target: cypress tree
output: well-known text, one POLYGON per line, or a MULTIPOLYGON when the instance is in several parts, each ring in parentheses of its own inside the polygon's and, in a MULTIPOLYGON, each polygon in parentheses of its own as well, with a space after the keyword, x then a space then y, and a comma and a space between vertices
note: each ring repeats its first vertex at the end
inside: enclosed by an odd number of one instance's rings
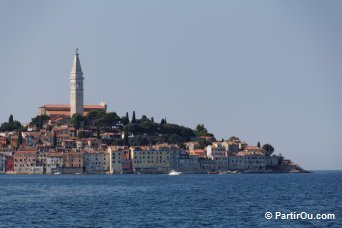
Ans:
POLYGON ((13 123, 13 116, 12 113, 9 117, 9 120, 8 122, 11 126, 13 123))
POLYGON ((151 122, 155 123, 154 122, 154 118, 152 117, 151 117, 151 122))
POLYGON ((136 123, 136 118, 135 111, 133 111, 132 121, 130 122, 135 123, 136 123))
POLYGON ((53 146, 56 147, 57 147, 57 137, 56 132, 54 132, 53 139, 53 146))
POLYGON ((98 124, 97 127, 97 138, 100 139, 100 128, 98 124))
POLYGON ((129 124, 129 115, 127 111, 126 113, 126 117, 128 121, 129 124))

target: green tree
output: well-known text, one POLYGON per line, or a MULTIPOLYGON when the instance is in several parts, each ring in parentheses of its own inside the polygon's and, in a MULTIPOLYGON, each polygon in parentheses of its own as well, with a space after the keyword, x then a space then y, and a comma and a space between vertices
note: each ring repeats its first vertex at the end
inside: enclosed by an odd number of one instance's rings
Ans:
POLYGON ((57 147, 57 136, 55 131, 53 134, 53 143, 52 143, 54 147, 57 147))
POLYGON ((196 126, 195 133, 197 136, 212 136, 214 135, 208 132, 208 131, 203 124, 199 124, 196 126))
POLYGON ((127 116, 122 116, 124 117, 121 117, 120 121, 124 126, 128 124, 129 124, 129 118, 128 120, 127 116))
POLYGON ((93 110, 91 111, 90 111, 86 117, 88 125, 93 126, 94 126, 105 116, 106 112, 102 110, 93 110))
POLYGON ((129 123, 129 115, 127 111, 126 113, 126 117, 128 120, 129 123))
POLYGON ((136 118, 135 111, 133 111, 132 119, 131 123, 136 123, 136 118))
POLYGON ((9 117, 9 120, 8 122, 11 126, 13 123, 13 116, 12 113, 9 117))
POLYGON ((97 127, 97 133, 96 131, 97 134, 96 135, 99 140, 100 138, 100 128, 98 124, 97 127))
POLYGON ((140 120, 142 122, 150 122, 150 119, 146 117, 148 116, 145 115, 144 114, 140 120))
POLYGON ((268 144, 264 144, 262 148, 263 149, 266 151, 266 155, 270 156, 274 151, 274 147, 273 149, 272 145, 268 144))
POLYGON ((0 127, 0 131, 18 131, 23 129, 23 128, 20 122, 15 120, 13 120, 13 116, 12 113, 9 117, 9 121, 7 122, 2 123, 0 127))
POLYGON ((165 124, 165 120, 163 119, 162 119, 160 124, 163 125, 165 124))
POLYGON ((260 142, 258 142, 257 145, 258 148, 261 148, 260 142))
POLYGON ((97 121, 103 126, 108 127, 112 128, 111 127, 116 125, 120 120, 119 116, 114 112, 111 112, 107 113, 100 119, 97 121))
POLYGON ((84 119, 82 115, 77 113, 73 114, 73 115, 71 119, 71 122, 76 130, 79 130, 81 126, 84 119))
POLYGON ((37 115, 37 116, 31 119, 31 121, 30 125, 34 126, 38 128, 38 130, 42 128, 43 128, 44 125, 49 121, 50 117, 47 115, 37 115))
POLYGON ((152 117, 151 117, 151 122, 155 123, 154 122, 154 118, 152 117))

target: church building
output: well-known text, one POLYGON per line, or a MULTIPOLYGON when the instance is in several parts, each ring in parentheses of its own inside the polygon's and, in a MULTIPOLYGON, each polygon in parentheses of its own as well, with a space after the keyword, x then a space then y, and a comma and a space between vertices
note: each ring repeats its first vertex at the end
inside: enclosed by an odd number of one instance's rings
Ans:
POLYGON ((107 107, 105 103, 101 101, 101 104, 97 105, 84 105, 84 98, 83 93, 84 95, 83 82, 84 78, 79 57, 78 49, 76 49, 71 72, 70 83, 70 104, 46 104, 38 108, 38 115, 46 115, 50 116, 51 120, 56 119, 68 117, 67 118, 73 117, 71 116, 77 113, 77 114, 86 115, 93 110, 97 110, 106 111, 107 107))

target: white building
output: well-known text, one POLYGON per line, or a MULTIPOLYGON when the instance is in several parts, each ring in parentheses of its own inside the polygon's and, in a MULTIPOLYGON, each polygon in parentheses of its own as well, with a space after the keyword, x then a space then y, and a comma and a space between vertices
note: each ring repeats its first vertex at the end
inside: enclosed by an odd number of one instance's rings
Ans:
POLYGON ((57 172, 61 172, 63 165, 63 153, 61 152, 50 152, 52 153, 47 153, 46 158, 46 174, 52 174, 57 172))
POLYGON ((234 170, 246 170, 259 171, 263 171, 269 169, 278 165, 279 160, 278 156, 265 156, 263 153, 259 152, 249 152, 243 151, 245 152, 240 152, 233 156, 229 156, 229 169, 234 170))
POLYGON ((202 162, 202 166, 205 170, 212 171, 224 171, 228 170, 229 166, 228 156, 226 148, 220 143, 214 143, 211 145, 207 146, 206 151, 207 149, 207 155, 208 159, 214 161, 212 162, 202 162), (207 167, 205 168, 206 165, 204 164, 207 164, 207 167))

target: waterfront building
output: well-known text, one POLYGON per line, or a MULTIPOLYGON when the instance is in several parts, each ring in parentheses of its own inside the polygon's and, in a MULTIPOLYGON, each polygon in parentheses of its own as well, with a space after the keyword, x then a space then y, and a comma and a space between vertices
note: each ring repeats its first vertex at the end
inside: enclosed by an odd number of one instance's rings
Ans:
POLYGON ((207 146, 206 151, 207 149, 207 158, 213 161, 214 162, 206 162, 202 163, 205 165, 203 167, 207 166, 208 167, 204 169, 208 169, 209 167, 209 171, 224 171, 228 170, 229 166, 228 155, 225 147, 220 143, 214 143, 211 145, 207 146))
POLYGON ((263 171, 271 168, 277 166, 279 161, 279 157, 277 156, 265 156, 265 154, 261 152, 249 151, 242 151, 235 154, 237 155, 231 156, 229 158, 229 168, 232 170, 246 170, 263 171))
POLYGON ((130 152, 129 147, 123 146, 111 146, 107 148, 110 156, 110 173, 115 174, 131 173, 132 171, 132 161, 130 157, 130 152))
POLYGON ((170 170, 170 149, 169 147, 161 146, 156 146, 154 147, 131 147, 130 150, 132 161, 132 168, 134 173, 168 173, 170 170))
POLYGON ((110 169, 110 159, 109 152, 107 151, 99 151, 89 150, 84 153, 84 160, 85 172, 89 174, 100 174, 109 173, 110 169))
POLYGON ((82 150, 75 150, 77 151, 72 151, 63 153, 63 165, 62 172, 65 174, 70 174, 83 173, 84 171, 84 155, 82 150))
POLYGON ((36 149, 28 148, 23 149, 25 150, 20 150, 14 153, 14 172, 20 174, 43 174, 43 167, 41 164, 37 164, 37 153, 36 149))
POLYGON ((63 164, 63 152, 48 152, 46 155, 46 174, 52 174, 58 172, 62 172, 63 164))
POLYGON ((187 153, 187 151, 180 149, 176 148, 176 149, 170 151, 170 169, 173 170, 179 171, 183 173, 196 173, 201 172, 201 169, 199 160, 199 156, 192 156, 187 153))
POLYGON ((14 172, 14 157, 12 156, 6 156, 5 162, 6 161, 5 167, 5 171, 7 174, 7 172, 11 173, 9 172, 14 172))

